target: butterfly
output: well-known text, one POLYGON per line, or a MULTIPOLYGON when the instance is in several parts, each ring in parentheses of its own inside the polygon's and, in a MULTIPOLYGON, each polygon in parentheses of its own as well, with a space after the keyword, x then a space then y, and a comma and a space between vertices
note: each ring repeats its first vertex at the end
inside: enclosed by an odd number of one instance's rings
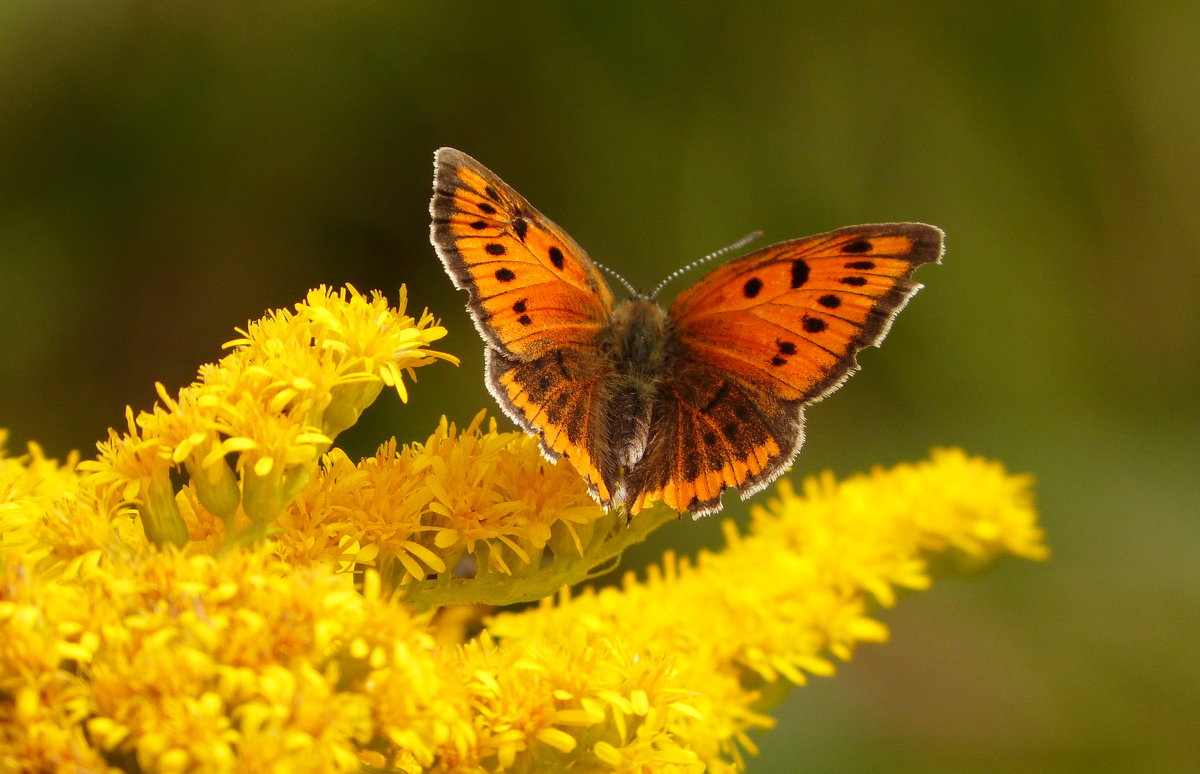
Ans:
POLYGON ((721 265, 680 293, 668 310, 640 293, 618 303, 595 263, 571 237, 490 170, 462 151, 442 147, 436 152, 430 240, 456 287, 469 293, 468 310, 485 342, 486 385, 507 415, 526 432, 539 436, 543 452, 551 461, 564 456, 585 479, 594 498, 606 508, 622 507, 629 518, 656 500, 697 517, 720 511, 723 489, 733 487, 746 499, 776 479, 790 464, 804 440, 804 407, 835 391, 857 367, 856 352, 881 342, 897 313, 921 286, 910 279, 916 266, 941 260, 944 234, 939 228, 917 222, 855 226, 767 246, 721 265))

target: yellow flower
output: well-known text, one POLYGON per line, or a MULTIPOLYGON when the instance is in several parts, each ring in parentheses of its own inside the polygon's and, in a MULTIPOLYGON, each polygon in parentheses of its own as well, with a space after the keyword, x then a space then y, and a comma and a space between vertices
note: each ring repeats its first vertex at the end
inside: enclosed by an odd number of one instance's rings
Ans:
POLYGON ((470 695, 478 741, 469 762, 486 770, 522 770, 565 771, 573 765, 613 771, 649 769, 703 772, 702 760, 669 732, 675 722, 700 715, 690 704, 695 694, 680 685, 672 656, 639 648, 617 636, 595 637, 579 629, 535 643, 497 644, 486 634, 446 656, 447 671, 457 676, 470 695))
POLYGON ((299 571, 276 561, 267 547, 231 552, 219 558, 152 552, 131 561, 103 562, 85 573, 78 583, 52 582, 9 570, 0 601, 0 696, 23 697, 14 705, 0 700, 0 762, 19 760, 24 738, 53 738, 55 729, 86 730, 89 741, 79 745, 81 753, 132 754, 144 770, 269 770, 281 764, 305 762, 314 770, 353 771, 359 767, 358 752, 372 739, 376 706, 359 681, 383 665, 369 663, 374 649, 400 655, 408 696, 440 697, 443 690, 433 669, 432 640, 424 625, 400 605, 356 592, 352 577, 323 567, 299 571), (347 691, 344 680, 351 671, 360 675, 347 691))
POLYGON ((103 549, 117 550, 114 545, 118 535, 136 544, 137 538, 114 498, 106 498, 96 491, 96 482, 90 477, 77 475, 78 455, 73 452, 63 464, 45 457, 39 445, 30 443, 29 454, 16 458, 6 457, 3 451, 4 432, 0 430, 0 569, 5 563, 19 561, 41 572, 68 572, 80 562, 95 561, 95 553, 103 549))
POLYGON ((680 684, 697 692, 690 704, 699 716, 676 724, 674 737, 686 739, 709 760, 721 755, 726 763, 739 760, 735 743, 753 751, 745 730, 770 723, 753 712, 764 686, 781 681, 803 684, 807 674, 830 675, 834 670, 833 657, 848 660, 858 642, 884 642, 887 628, 869 616, 871 603, 894 604, 894 587, 921 589, 930 585, 925 553, 954 547, 974 557, 991 558, 1006 552, 1039 560, 1047 555, 1031 504, 1029 477, 1010 477, 1000 466, 953 450, 938 450, 929 462, 881 470, 837 484, 829 474, 806 481, 802 498, 785 478, 766 507, 754 506, 751 535, 739 536, 731 521, 724 524, 729 548, 719 554, 703 553, 694 564, 667 554, 661 568, 651 568, 644 581, 628 575, 622 588, 589 589, 576 597, 543 602, 536 611, 496 616, 487 629, 509 647, 535 646, 581 628, 598 637, 619 636, 650 652, 673 655, 680 684))
POLYGON ((99 458, 82 466, 136 507, 152 543, 184 545, 189 537, 170 476, 173 468, 184 465, 197 500, 224 522, 226 543, 234 542, 239 518, 249 520, 252 537, 261 532, 311 479, 319 459, 337 434, 352 424, 386 385, 394 388, 402 399, 408 399, 402 376, 438 357, 457 362, 455 357, 426 348, 446 333, 426 311, 418 320, 405 314, 406 294, 402 287, 398 309, 389 308, 380 293, 365 297, 349 285, 338 291, 318 287, 293 312, 278 310, 247 326, 240 337, 226 345, 232 352, 216 364, 201 367, 198 380, 172 398, 158 385, 160 404, 136 416, 128 409, 126 433, 110 432, 109 441, 99 444, 99 458))
MULTIPOLYGON (((421 609, 442 604, 505 604, 544 597, 564 585, 578 582, 674 514, 664 510, 649 512, 629 529, 619 514, 602 510, 588 495, 585 485, 569 466, 549 463, 540 452, 535 439, 518 432, 498 432, 493 419, 483 431, 485 414, 481 411, 464 430, 444 419, 427 441, 398 448, 394 439, 384 444, 375 456, 354 464, 339 450, 330 450, 312 484, 302 491, 276 522, 282 531, 277 540, 281 558, 296 564, 333 559, 349 570, 358 565, 378 566, 390 587, 402 587, 410 605, 421 609)), ((202 520, 202 510, 195 508, 196 520, 202 520)))
POLYGON ((1047 557, 1030 496, 1031 480, 957 450, 936 450, 931 460, 836 481, 828 474, 804 482, 801 495, 785 479, 765 506, 755 506, 747 535, 725 523, 727 547, 688 562, 669 553, 640 579, 629 573, 621 586, 571 593, 565 588, 596 573, 674 513, 660 507, 642 512, 630 525, 595 505, 571 467, 547 463, 533 438, 500 430, 481 413, 463 429, 444 419, 424 443, 385 442, 374 456, 356 463, 330 444, 387 385, 406 398, 402 377, 440 354, 426 348, 444 333, 427 313, 414 320, 374 295, 320 288, 295 308, 250 324, 219 363, 203 367, 196 382, 139 415, 129 409, 124 430, 111 432, 95 461, 54 463, 34 445, 20 458, 0 457, 0 770, 175 771, 484 771, 739 772, 755 749, 748 732, 773 725, 767 712, 789 686, 832 672, 862 642, 883 642, 889 633, 872 611, 896 602, 896 590, 929 587, 931 559, 954 557, 973 568, 1002 556, 1047 557), (485 617, 485 607, 541 598, 539 607, 485 617))

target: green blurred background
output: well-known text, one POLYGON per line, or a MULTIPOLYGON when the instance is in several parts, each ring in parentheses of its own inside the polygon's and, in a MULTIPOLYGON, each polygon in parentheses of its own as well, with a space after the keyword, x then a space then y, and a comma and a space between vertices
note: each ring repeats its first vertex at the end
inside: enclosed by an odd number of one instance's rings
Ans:
MULTIPOLYGON (((0 417, 13 454, 35 439, 53 456, 91 448, 131 405, 148 408, 156 379, 177 390, 249 319, 296 301, 319 282, 395 291, 406 282, 414 307, 429 306, 452 331, 443 343, 464 365, 424 368, 407 407, 387 395, 343 441, 361 455, 387 436, 422 440, 443 413, 461 422, 493 403, 481 384, 482 346, 427 241, 432 150, 443 144, 462 148, 493 168, 600 259, 646 289, 670 271, 757 228, 772 242, 866 221, 927 220, 948 232, 946 264, 918 272, 927 287, 901 316, 884 348, 863 354, 864 372, 810 414, 808 443, 793 476, 831 468, 841 474, 923 457, 932 445, 955 444, 1037 475, 1039 503, 1054 555, 1048 564, 1009 561, 972 581, 947 580, 883 613, 894 641, 864 648, 837 675, 791 693, 750 771, 1175 771, 1200 765, 1200 524, 1198 502, 1200 342, 1200 7, 1195 2, 445 3, 146 4, 7 0, 0 8, 0 417)), ((626 564, 719 542, 718 519, 668 525, 626 564)))

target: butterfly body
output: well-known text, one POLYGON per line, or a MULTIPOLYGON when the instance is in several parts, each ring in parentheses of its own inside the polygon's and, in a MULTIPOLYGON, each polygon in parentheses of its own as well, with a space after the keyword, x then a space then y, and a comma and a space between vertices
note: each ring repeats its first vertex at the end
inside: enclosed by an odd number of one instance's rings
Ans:
MULTIPOLYGON (((598 400, 609 416, 609 447, 615 457, 615 468, 630 469, 641 460, 648 442, 653 406, 664 378, 679 353, 667 315, 660 305, 647 298, 636 297, 622 303, 614 310, 610 323, 602 328, 597 339, 597 352, 611 375, 608 382, 609 395, 598 400)), ((604 465, 601 469, 612 469, 614 465, 604 465)))
POLYGON ((455 285, 471 294, 468 308, 485 342, 486 384, 507 414, 526 431, 538 435, 548 458, 566 457, 587 481, 594 497, 606 507, 623 507, 630 517, 655 499, 698 516, 720 511, 722 490, 733 486, 745 499, 783 473, 803 442, 803 408, 837 388, 857 366, 855 353, 882 340, 896 313, 920 286, 908 278, 915 266, 941 258, 942 231, 921 223, 896 223, 853 227, 762 248, 715 269, 679 295, 669 309, 639 294, 618 304, 595 265, 569 236, 493 173, 462 152, 444 147, 436 154, 431 239, 455 285))

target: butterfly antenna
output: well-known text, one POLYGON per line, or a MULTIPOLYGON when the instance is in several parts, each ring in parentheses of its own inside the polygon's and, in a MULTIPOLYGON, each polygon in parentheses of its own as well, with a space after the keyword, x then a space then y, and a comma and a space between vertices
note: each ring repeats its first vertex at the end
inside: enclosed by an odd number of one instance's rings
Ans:
POLYGON ((652 299, 670 282, 687 272, 705 263, 739 249, 762 236, 763 232, 757 231, 749 234, 734 243, 720 249, 704 257, 673 271, 647 296, 652 299))
POLYGON ((632 296, 636 297, 641 295, 626 279, 614 270, 607 266, 598 262, 593 261, 594 265, 620 282, 623 286, 627 288, 632 296))

